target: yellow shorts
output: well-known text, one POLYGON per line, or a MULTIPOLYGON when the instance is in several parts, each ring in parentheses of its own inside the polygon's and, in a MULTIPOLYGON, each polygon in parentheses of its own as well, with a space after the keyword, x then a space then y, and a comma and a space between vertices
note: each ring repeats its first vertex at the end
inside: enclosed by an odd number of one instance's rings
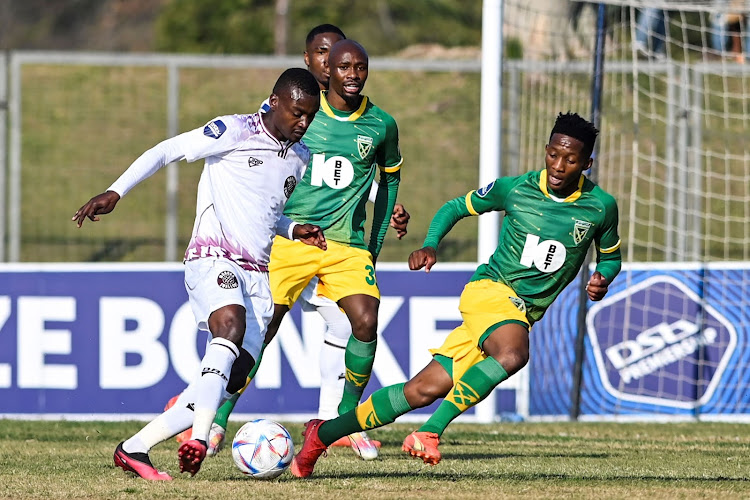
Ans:
POLYGON ((274 303, 283 305, 292 306, 313 276, 319 276, 318 293, 336 302, 342 298, 357 294, 369 295, 379 299, 380 295, 371 254, 366 250, 352 247, 329 241, 326 251, 310 245, 277 236, 274 241, 271 252, 269 269, 271 290, 274 303))
POLYGON ((452 380, 457 380, 472 366, 487 357, 479 347, 490 333, 503 324, 511 322, 525 325, 528 330, 530 325, 526 317, 525 306, 512 289, 501 283, 490 280, 468 282, 461 295, 459 305, 463 323, 450 333, 441 347, 429 351, 434 355, 439 355, 452 359, 452 380))

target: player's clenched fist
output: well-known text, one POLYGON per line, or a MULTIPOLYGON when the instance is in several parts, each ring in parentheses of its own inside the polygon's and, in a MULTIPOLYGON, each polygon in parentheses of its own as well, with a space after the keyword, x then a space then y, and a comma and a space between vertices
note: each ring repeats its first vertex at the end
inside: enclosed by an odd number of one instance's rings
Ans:
POLYGON ((411 253, 408 260, 410 270, 418 270, 424 267, 426 272, 429 272, 431 268, 437 261, 436 250, 431 247, 424 247, 411 253))
POLYGON ((410 219, 410 214, 406 210, 402 204, 396 203, 393 210, 390 222, 390 226, 394 228, 397 232, 397 238, 400 239, 407 234, 407 229, 408 223, 410 219))
POLYGON ((608 290, 608 283, 605 277, 600 272, 596 271, 593 274, 587 284, 586 289, 589 299, 593 301, 599 301, 605 296, 608 290))

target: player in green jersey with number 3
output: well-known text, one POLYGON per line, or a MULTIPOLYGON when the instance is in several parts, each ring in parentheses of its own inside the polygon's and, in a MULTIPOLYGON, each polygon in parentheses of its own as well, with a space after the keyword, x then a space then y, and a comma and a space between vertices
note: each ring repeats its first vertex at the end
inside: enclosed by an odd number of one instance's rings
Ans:
POLYGON ((362 93, 369 71, 369 59, 364 47, 350 39, 343 39, 332 45, 328 56, 329 90, 321 92, 321 105, 316 117, 317 128, 311 128, 304 139, 312 153, 309 165, 285 209, 285 214, 296 222, 319 221, 328 243, 328 251, 308 252, 297 241, 285 246, 279 238, 275 240, 270 261, 270 281, 275 307, 266 337, 266 345, 275 336, 281 321, 313 277, 318 277, 318 293, 334 301, 346 314, 353 328, 345 352, 345 386, 338 413, 349 411, 357 405, 371 374, 377 342, 377 320, 380 295, 375 273, 375 263, 386 233, 397 196, 402 164, 396 122, 390 115, 376 106, 362 93), (370 238, 366 242, 364 229, 368 196, 377 172, 380 181, 375 202, 370 238))
MULTIPOLYGON (((316 310, 326 321, 326 330, 320 354, 321 381, 318 418, 331 418, 338 415, 338 408, 345 383, 345 352, 352 332, 350 321, 335 302, 317 294, 318 278, 312 278, 297 300, 304 311, 316 310)), ((304 56, 305 63, 323 91, 328 91, 330 75, 328 57, 331 47, 337 42, 347 38, 339 27, 329 24, 322 24, 313 28, 307 35, 304 56)), ((212 457, 223 447, 228 419, 247 384, 219 408, 209 435, 207 454, 212 457)), ((363 431, 341 439, 330 446, 350 446, 359 457, 368 460, 377 459, 380 442, 370 439, 363 431)), ((396 230, 399 239, 406 235, 409 216, 403 205, 396 203, 391 215, 390 226, 396 230)), ((347 143, 346 132, 358 130, 367 120, 357 119, 342 127, 332 127, 340 137, 344 133, 344 147, 347 143)), ((316 142, 328 148, 324 130, 316 134, 316 142)), ((374 180, 367 201, 375 201, 378 185, 374 180)), ((177 436, 177 441, 181 442, 190 438, 190 429, 177 436)), ((270 104, 266 100, 261 106, 261 111, 266 112, 270 104)), ((383 141, 396 151, 398 146, 393 146, 393 135, 390 142, 383 141)), ((175 395, 166 406, 170 406, 177 400, 175 395)), ((377 151, 377 147, 367 152, 373 154, 377 151)))
POLYGON ((305 425, 305 442, 290 467, 296 477, 310 477, 319 457, 330 443, 349 433, 381 427, 413 409, 427 406, 440 398, 445 398, 434 413, 420 428, 405 439, 401 449, 433 466, 442 459, 438 447, 440 436, 452 420, 487 396, 500 383, 524 367, 529 360, 529 331, 559 294, 577 275, 592 244, 597 248, 597 266, 586 287, 588 297, 594 301, 602 300, 621 266, 620 241, 617 230, 618 213, 615 199, 582 174, 592 163, 591 155, 598 132, 592 124, 573 112, 558 116, 545 149, 546 169, 512 177, 500 178, 486 186, 445 203, 433 218, 423 247, 409 255, 409 268, 429 271, 436 262, 438 243, 461 218, 493 211, 506 211, 498 246, 488 263, 480 265, 462 292, 459 307, 464 322, 451 332, 442 346, 431 350, 433 358, 427 366, 409 381, 377 390, 364 403, 332 420, 312 420, 305 425))

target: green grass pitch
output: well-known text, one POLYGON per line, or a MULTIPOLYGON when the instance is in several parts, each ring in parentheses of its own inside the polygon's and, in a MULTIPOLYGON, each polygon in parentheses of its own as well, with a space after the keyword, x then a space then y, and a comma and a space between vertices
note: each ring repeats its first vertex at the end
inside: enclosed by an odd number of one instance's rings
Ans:
MULTIPOLYGON (((235 467, 227 449, 205 462, 198 476, 179 475, 176 457, 177 444, 170 440, 152 450, 153 464, 176 477, 172 482, 148 483, 113 466, 112 453, 118 442, 138 430, 143 422, 76 422, 0 420, 0 498, 153 499, 170 498, 257 499, 380 499, 579 498, 587 499, 634 498, 750 498, 750 433, 746 424, 716 423, 647 424, 641 423, 542 423, 454 424, 445 432, 441 446, 444 461, 432 468, 402 453, 400 443, 415 424, 396 424, 370 432, 372 437, 383 442, 380 458, 367 462, 357 459, 349 449, 336 448, 318 462, 314 476, 306 480, 295 479, 288 471, 273 481, 258 481, 243 476, 235 467)), ((285 423, 299 447, 302 428, 301 423, 285 423)), ((239 428, 241 422, 230 422, 230 436, 239 428)))

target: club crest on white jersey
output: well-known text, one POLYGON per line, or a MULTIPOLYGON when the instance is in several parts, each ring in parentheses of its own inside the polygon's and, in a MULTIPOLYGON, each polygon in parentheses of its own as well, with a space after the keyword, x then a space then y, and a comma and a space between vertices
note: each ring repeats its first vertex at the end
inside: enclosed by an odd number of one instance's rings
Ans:
POLYGON ((283 188, 284 192, 287 199, 291 196, 297 184, 297 180, 294 176, 290 176, 286 178, 283 188))

